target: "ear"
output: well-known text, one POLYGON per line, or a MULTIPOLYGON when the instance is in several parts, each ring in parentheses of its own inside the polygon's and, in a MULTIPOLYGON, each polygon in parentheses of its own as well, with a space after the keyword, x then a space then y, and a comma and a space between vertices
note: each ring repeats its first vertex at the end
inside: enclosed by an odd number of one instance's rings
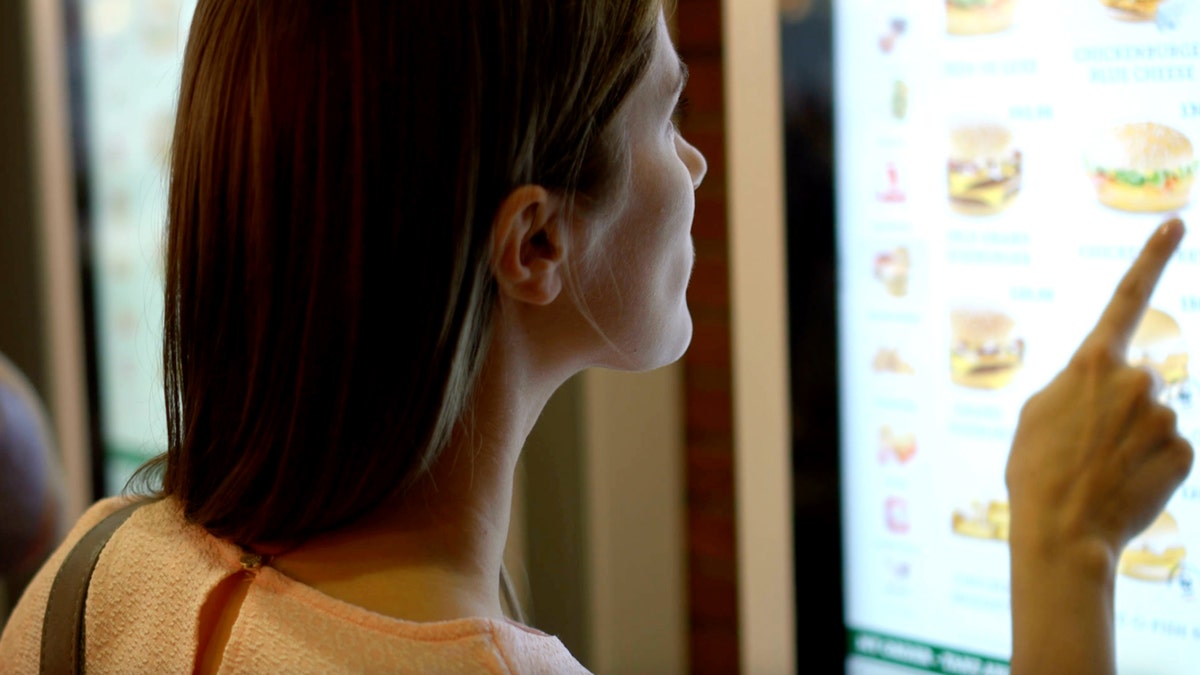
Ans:
POLYGON ((547 305, 554 301, 562 291, 566 248, 563 200, 541 186, 527 185, 517 188, 506 197, 498 209, 492 226, 492 248, 493 272, 498 282, 501 293, 521 302, 536 305, 547 305))

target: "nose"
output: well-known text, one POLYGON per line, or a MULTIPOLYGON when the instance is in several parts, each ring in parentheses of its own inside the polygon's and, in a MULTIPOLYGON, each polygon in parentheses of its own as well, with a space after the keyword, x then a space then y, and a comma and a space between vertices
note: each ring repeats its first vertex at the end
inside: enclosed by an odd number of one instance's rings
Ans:
POLYGON ((694 189, 699 189, 707 173, 708 167, 706 159, 703 154, 694 146, 685 139, 680 136, 679 140, 681 144, 680 152, 681 156, 691 175, 694 189))

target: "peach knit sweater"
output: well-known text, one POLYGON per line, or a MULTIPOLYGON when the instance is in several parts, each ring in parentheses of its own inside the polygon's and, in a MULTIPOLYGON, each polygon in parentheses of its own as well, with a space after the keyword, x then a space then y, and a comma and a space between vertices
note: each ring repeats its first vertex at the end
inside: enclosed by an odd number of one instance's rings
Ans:
MULTIPOLYGON (((236 620, 219 672, 225 673, 588 673, 555 638, 513 622, 476 618, 433 623, 415 623, 394 619, 339 601, 291 579, 267 566, 258 569, 236 620)), ((86 614, 86 660, 89 674, 191 673, 195 666, 199 612, 210 591, 226 577, 243 571, 237 547, 184 520, 179 503, 169 499, 142 507, 115 533, 100 558, 90 585, 86 614)), ((101 501, 87 511, 27 589, 0 638, 0 673, 36 674, 38 670, 42 619, 52 579, 70 547, 90 528, 125 503, 120 497, 101 501)))

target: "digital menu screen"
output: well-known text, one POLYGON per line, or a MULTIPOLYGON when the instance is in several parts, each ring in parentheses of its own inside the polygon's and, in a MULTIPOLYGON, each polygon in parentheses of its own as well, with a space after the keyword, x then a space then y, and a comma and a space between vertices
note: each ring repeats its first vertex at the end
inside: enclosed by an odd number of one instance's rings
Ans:
MULTIPOLYGON (((1098 317, 1119 279, 1151 232, 1172 214, 1199 228, 1196 146, 1200 141, 1200 4, 1184 0, 947 0, 939 1, 874 0, 834 2, 838 273, 845 601, 850 672, 1007 673, 1011 647, 1007 498, 1003 472, 1021 404, 1060 370, 1098 317)), ((1132 542, 1119 561, 1116 604, 1118 667, 1121 673, 1194 673, 1200 653, 1200 475, 1186 480, 1155 523, 1132 542)), ((1181 432, 1200 443, 1200 402, 1191 358, 1200 348, 1200 237, 1190 235, 1169 267, 1132 342, 1129 359, 1157 370, 1167 384, 1162 398, 1179 412, 1181 432)))
POLYGON ((81 181, 90 196, 90 208, 81 216, 88 225, 94 313, 91 330, 98 383, 97 396, 106 493, 115 495, 142 462, 166 450, 165 415, 162 386, 163 242, 166 216, 167 170, 184 47, 197 0, 73 0, 80 21, 72 34, 80 70, 75 97, 77 140, 84 148, 81 181))

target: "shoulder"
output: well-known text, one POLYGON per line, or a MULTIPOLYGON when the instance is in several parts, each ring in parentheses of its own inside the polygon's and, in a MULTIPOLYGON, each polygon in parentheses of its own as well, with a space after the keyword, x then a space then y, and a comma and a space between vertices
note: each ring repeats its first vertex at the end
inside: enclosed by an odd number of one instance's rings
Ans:
POLYGON ((568 674, 586 674, 590 672, 581 664, 574 657, 558 638, 521 624, 509 621, 494 621, 493 640, 510 671, 514 673, 537 673, 550 672, 568 674))
POLYGON ((53 579, 69 552, 84 534, 105 518, 136 499, 131 497, 114 497, 97 502, 82 515, 56 550, 43 565, 26 589, 11 615, 0 640, 0 661, 14 668, 13 673, 36 673, 38 668, 43 617, 53 579))

